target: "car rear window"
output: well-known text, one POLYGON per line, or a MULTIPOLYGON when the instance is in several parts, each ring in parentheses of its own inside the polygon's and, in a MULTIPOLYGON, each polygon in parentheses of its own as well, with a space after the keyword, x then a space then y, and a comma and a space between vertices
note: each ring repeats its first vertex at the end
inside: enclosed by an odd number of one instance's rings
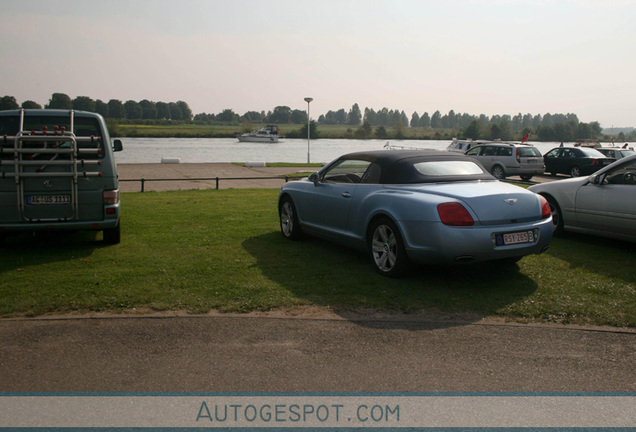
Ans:
POLYGON ((542 156, 539 150, 533 147, 519 147, 519 153, 520 157, 542 157, 542 156))
MULTIPOLYGON (((24 119, 24 125, 23 129, 27 131, 42 131, 45 126, 51 134, 55 127, 64 128, 68 129, 70 127, 69 116, 63 116, 59 117, 55 116, 32 116, 26 115, 24 119)), ((74 133, 78 136, 88 137, 101 135, 100 130, 99 123, 96 118, 75 116, 74 121, 74 133)), ((19 116, 2 116, 0 119, 0 135, 15 136, 19 131, 19 116)))
POLYGON ((455 176, 469 176, 483 174, 484 172, 480 166, 471 161, 429 161, 413 164, 416 171, 423 175, 428 177, 455 176))
MULTIPOLYGON (((60 130, 64 128, 68 130, 70 127, 70 116, 40 116, 26 115, 24 118, 23 130, 41 132, 46 128, 49 136, 53 135, 56 127, 60 130)), ((90 137, 101 138, 100 124, 96 118, 88 117, 75 116, 74 121, 74 132, 77 137, 90 137)), ((14 137, 20 132, 20 118, 17 116, 0 116, 0 136, 14 137)), ((93 149, 100 148, 102 153, 89 153, 81 156, 85 159, 102 158, 104 154, 103 139, 99 140, 91 140, 78 141, 78 149, 93 149)), ((50 142, 47 143, 31 142, 25 147, 48 147, 52 146, 57 147, 68 145, 60 143, 50 142)), ((13 153, 3 152, 0 156, 3 159, 13 159, 13 153)), ((3 146, 6 147, 13 147, 13 140, 3 146)))
POLYGON ((584 156, 589 157, 599 158, 600 157, 606 157, 602 153, 597 150, 588 148, 582 148, 578 149, 583 153, 584 156))

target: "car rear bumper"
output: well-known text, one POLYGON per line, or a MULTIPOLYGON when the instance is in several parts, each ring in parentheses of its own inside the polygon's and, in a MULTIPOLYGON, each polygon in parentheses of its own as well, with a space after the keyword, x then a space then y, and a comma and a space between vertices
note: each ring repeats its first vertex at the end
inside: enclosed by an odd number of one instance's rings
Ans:
POLYGON ((49 221, 35 222, 13 223, 0 223, 0 234, 14 232, 45 231, 65 231, 88 230, 102 230, 116 227, 119 222, 119 210, 117 213, 108 218, 103 220, 85 221, 49 221))
POLYGON ((507 175, 541 175, 545 172, 544 167, 533 167, 531 168, 526 167, 522 168, 510 168, 510 169, 506 171, 507 175))
POLYGON ((520 257, 544 252, 549 247, 553 233, 553 226, 551 217, 534 223, 498 226, 451 227, 437 223, 424 226, 420 223, 405 224, 405 246, 409 257, 412 261, 431 264, 438 263, 448 264, 487 261, 501 259, 520 257), (527 243, 497 246, 493 241, 496 235, 522 232, 533 231, 534 241, 527 243))
POLYGON ((109 221, 105 221, 86 223, 88 222, 60 223, 47 223, 35 224, 31 223, 27 224, 5 225, 0 226, 0 234, 8 234, 14 232, 50 231, 72 231, 93 230, 98 231, 111 228, 115 228, 119 222, 119 220, 109 221))
POLYGON ((589 175, 593 174, 603 168, 605 167, 603 166, 585 166, 580 168, 581 175, 589 175))

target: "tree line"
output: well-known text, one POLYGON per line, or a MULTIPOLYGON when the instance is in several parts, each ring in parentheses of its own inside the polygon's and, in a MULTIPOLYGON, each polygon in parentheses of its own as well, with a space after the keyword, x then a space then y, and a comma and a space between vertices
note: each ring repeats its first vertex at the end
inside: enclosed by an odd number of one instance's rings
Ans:
MULTIPOLYGON (((371 108, 365 108, 363 113, 357 103, 349 109, 330 110, 325 114, 320 115, 317 120, 317 125, 344 125, 354 127, 345 133, 345 137, 360 138, 394 138, 401 139, 407 137, 406 128, 418 128, 450 132, 452 135, 475 139, 491 139, 514 140, 532 131, 533 138, 544 141, 573 141, 579 139, 598 139, 603 132, 599 122, 581 123, 576 114, 535 114, 499 115, 487 116, 483 114, 478 116, 465 113, 456 113, 452 110, 442 115, 439 110, 430 115, 427 111, 420 115, 415 111, 409 119, 404 111, 385 108, 376 111, 371 108)), ((242 116, 227 108, 218 114, 198 114, 194 116, 194 122, 238 124, 242 122, 252 123, 301 124, 307 123, 307 115, 305 110, 294 110, 286 106, 276 106, 273 111, 262 112, 248 111, 242 116)), ((306 126, 302 126, 301 135, 306 133, 306 126)), ((316 126, 312 125, 312 137, 316 126)))
MULTIPOLYGON (((242 122, 253 123, 299 124, 307 123, 307 112, 304 110, 292 109, 287 106, 277 106, 272 110, 266 112, 249 111, 242 115, 236 113, 231 109, 224 109, 220 114, 213 114, 203 113, 195 115, 193 120, 196 122, 211 123, 220 123, 237 124, 242 122)), ((348 111, 342 109, 335 111, 329 111, 325 114, 319 116, 317 123, 328 125, 341 125, 360 126, 362 122, 362 114, 357 103, 348 111)))
POLYGON ((307 122, 307 115, 306 111, 297 109, 293 110, 287 106, 278 106, 267 112, 249 111, 242 115, 237 114, 231 109, 224 109, 221 113, 217 114, 200 113, 194 116, 193 121, 201 123, 214 123, 237 124, 242 122, 247 123, 265 123, 288 124, 302 124, 307 122))
MULTIPOLYGON (((531 131, 533 139, 544 141, 573 141, 579 139, 598 139, 603 132, 599 122, 581 123, 576 114, 537 114, 497 115, 489 116, 482 114, 478 116, 465 113, 456 113, 453 109, 443 115, 438 109, 432 115, 425 111, 422 115, 415 112, 409 118, 403 110, 383 108, 377 111, 367 107, 362 111, 356 102, 350 109, 330 110, 317 118, 317 125, 339 125, 350 126, 345 136, 359 138, 407 138, 406 129, 413 128, 436 131, 436 137, 446 138, 450 135, 465 138, 514 140, 531 131)), ((85 96, 79 96, 73 99, 63 93, 53 93, 45 109, 72 109, 96 112, 107 118, 122 122, 149 121, 170 121, 193 122, 201 124, 250 124, 267 123, 304 125, 306 134, 307 112, 285 106, 277 106, 268 112, 248 111, 241 116, 230 108, 218 113, 201 113, 194 115, 186 102, 155 102, 145 99, 140 101, 111 99, 107 102, 85 96)), ((0 110, 24 108, 42 108, 38 103, 28 100, 19 105, 14 96, 0 97, 0 110)), ((624 136, 627 140, 636 138, 636 131, 624 136)), ((316 126, 312 124, 312 136, 316 126)))
MULTIPOLYGON (((107 103, 99 99, 95 100, 86 96, 79 96, 73 99, 63 93, 53 93, 51 98, 44 108, 49 109, 70 109, 96 112, 106 118, 111 118, 119 121, 124 120, 166 120, 191 121, 193 117, 192 111, 186 102, 182 101, 172 102, 155 102, 144 99, 138 102, 130 100, 124 102, 116 99, 110 99, 107 103)), ((33 101, 28 100, 19 105, 14 96, 5 96, 0 99, 0 110, 17 109, 21 108, 30 109, 42 109, 41 105, 33 101)))

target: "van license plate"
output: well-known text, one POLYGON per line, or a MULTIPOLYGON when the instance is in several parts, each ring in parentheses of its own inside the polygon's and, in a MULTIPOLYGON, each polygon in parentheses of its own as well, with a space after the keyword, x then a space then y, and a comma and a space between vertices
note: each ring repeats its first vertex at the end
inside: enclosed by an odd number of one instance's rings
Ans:
POLYGON ((33 196, 27 196, 27 205, 46 205, 69 204, 71 203, 70 195, 37 195, 33 196))
POLYGON ((527 243, 534 242, 534 236, 532 231, 525 231, 521 232, 501 234, 497 237, 501 236, 501 241, 498 241, 499 244, 508 245, 527 243))

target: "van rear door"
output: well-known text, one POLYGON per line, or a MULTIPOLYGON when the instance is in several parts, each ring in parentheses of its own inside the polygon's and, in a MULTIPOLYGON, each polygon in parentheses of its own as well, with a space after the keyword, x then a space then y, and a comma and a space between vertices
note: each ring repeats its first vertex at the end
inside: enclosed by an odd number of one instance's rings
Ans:
POLYGON ((96 116, 75 116, 73 112, 59 116, 31 114, 23 112, 18 115, 0 118, 2 132, 14 140, 6 140, 1 153, 2 173, 0 221, 15 223, 25 222, 38 223, 74 221, 98 221, 104 219, 103 193, 105 186, 102 171, 102 164, 105 153, 105 138, 100 122, 96 116))

